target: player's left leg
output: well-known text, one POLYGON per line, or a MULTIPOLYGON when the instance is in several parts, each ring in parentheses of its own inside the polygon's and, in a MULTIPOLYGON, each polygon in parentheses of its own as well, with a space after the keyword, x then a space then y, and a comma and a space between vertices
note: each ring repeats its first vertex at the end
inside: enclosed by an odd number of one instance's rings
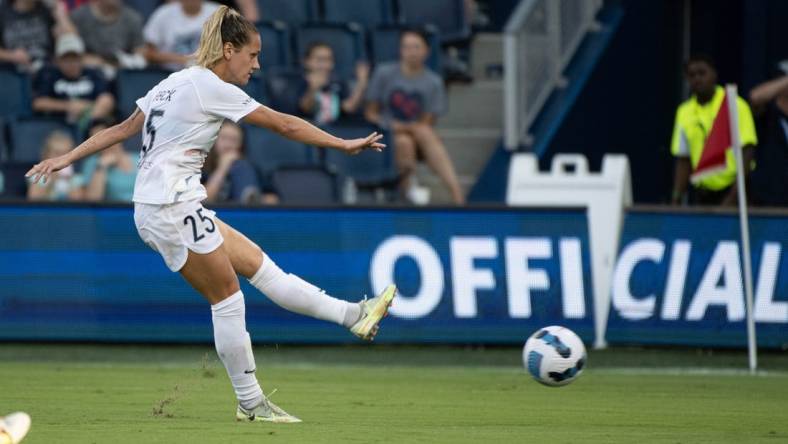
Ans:
POLYGON ((31 421, 28 414, 21 412, 16 412, 0 418, 0 444, 17 444, 25 437, 30 427, 31 421))
POLYGON ((373 339, 378 329, 378 324, 387 311, 395 295, 395 289, 392 285, 378 297, 359 303, 352 303, 331 297, 317 287, 292 274, 288 274, 281 270, 272 259, 265 254, 260 247, 236 230, 217 218, 216 220, 224 240, 224 247, 236 272, 248 279, 250 283, 278 305, 290 311, 335 323, 349 328, 355 335, 367 340, 373 339))

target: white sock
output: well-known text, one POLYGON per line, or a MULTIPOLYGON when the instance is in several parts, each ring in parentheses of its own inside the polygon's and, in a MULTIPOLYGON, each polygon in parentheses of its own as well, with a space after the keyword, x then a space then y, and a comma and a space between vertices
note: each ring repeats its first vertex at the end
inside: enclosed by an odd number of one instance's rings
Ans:
POLYGON ((359 319, 361 313, 359 304, 345 301, 331 297, 317 287, 292 274, 286 274, 265 254, 260 268, 249 281, 256 288, 278 305, 290 311, 339 324, 349 328, 359 319))
POLYGON ((242 407, 249 409, 259 404, 263 395, 254 373, 256 369, 249 335, 246 330, 245 319, 245 307, 243 294, 240 290, 221 302, 211 306, 216 350, 227 371, 238 400, 242 407))

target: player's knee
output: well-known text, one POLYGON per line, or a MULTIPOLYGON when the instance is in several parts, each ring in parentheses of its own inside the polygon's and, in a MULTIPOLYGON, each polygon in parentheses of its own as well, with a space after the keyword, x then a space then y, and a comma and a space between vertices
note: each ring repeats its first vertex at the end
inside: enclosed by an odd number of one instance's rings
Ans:
POLYGON ((246 268, 251 271, 252 275, 261 267, 264 259, 265 255, 262 249, 258 245, 254 244, 250 251, 251 252, 247 255, 246 262, 246 268))
POLYGON ((240 291, 240 287, 238 279, 233 275, 232 279, 225 279, 221 285, 222 289, 220 294, 225 298, 230 296, 240 291))
POLYGON ((244 250, 243 254, 236 257, 233 262, 235 272, 248 279, 251 279, 263 265, 265 255, 261 248, 257 245, 252 243, 249 248, 244 250))

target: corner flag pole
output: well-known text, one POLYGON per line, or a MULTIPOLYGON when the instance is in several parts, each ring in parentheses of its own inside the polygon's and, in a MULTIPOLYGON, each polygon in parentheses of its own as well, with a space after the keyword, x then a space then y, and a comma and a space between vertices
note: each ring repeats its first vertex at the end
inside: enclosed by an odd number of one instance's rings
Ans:
POLYGON ((743 163, 743 155, 739 131, 739 125, 737 101, 738 96, 736 84, 727 84, 726 90, 728 109, 730 120, 730 126, 732 146, 736 163, 739 211, 741 235, 741 250, 745 288, 746 320, 748 347, 749 369, 752 374, 757 370, 757 347, 755 327, 753 312, 753 291, 751 257, 745 178, 745 167, 743 163))

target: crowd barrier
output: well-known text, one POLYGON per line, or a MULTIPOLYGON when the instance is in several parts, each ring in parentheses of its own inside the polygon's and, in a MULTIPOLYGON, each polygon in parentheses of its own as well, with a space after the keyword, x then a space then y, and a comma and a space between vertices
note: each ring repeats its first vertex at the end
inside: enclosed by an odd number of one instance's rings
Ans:
MULTIPOLYGON (((569 326, 590 343, 594 338, 594 302, 588 222, 585 209, 492 208, 216 208, 219 217, 261 245, 282 268, 320 286, 330 294, 350 301, 373 295, 389 282, 397 283, 401 293, 377 340, 395 343, 521 343, 538 327, 554 324, 569 326)), ((0 205, 0 339, 132 342, 208 342, 213 340, 209 305, 137 237, 130 206, 0 205)), ((610 312, 606 333, 608 343, 660 344, 740 347, 746 344, 736 214, 636 208, 626 212, 618 256, 611 278, 610 312)), ((765 347, 785 347, 788 342, 788 265, 782 258, 782 247, 788 243, 788 214, 753 214, 751 221, 758 344, 765 347)), ((241 279, 247 303, 248 328, 255 342, 343 343, 355 339, 340 327, 283 311, 241 279)))
MULTIPOLYGON (((401 293, 377 340, 385 342, 519 343, 541 325, 566 324, 588 339, 592 336, 587 224, 584 210, 462 209, 409 209, 395 208, 355 209, 219 208, 218 216, 256 242, 284 269, 318 285, 332 295, 352 301, 378 292, 391 281, 397 283, 401 293)), ((0 339, 15 340, 161 341, 168 342, 212 341, 210 306, 176 274, 168 271, 159 255, 148 248, 137 236, 130 207, 31 206, 0 206, 0 339)), ((351 342, 355 339, 343 328, 281 310, 242 279, 242 289, 246 297, 248 329, 255 341, 328 343, 351 342)))

